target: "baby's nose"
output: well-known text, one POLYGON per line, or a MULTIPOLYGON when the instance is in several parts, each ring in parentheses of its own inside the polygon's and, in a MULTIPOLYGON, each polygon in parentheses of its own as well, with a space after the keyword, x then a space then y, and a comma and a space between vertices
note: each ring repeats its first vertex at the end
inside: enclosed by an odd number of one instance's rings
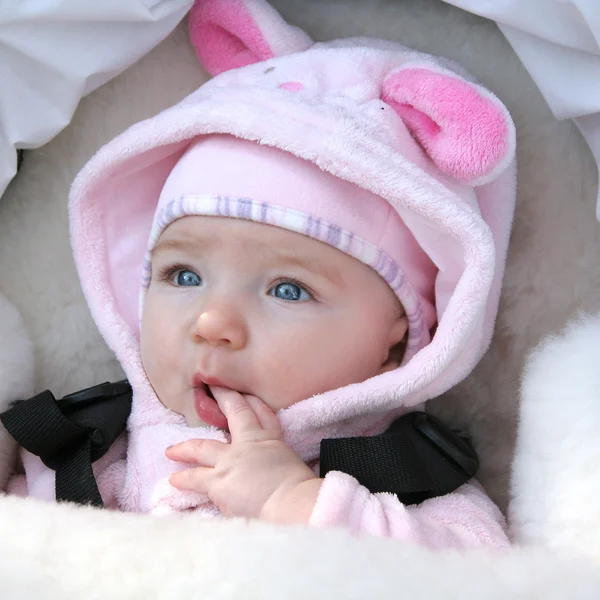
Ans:
POLYGON ((217 307, 214 306, 201 312, 195 322, 192 329, 192 335, 196 341, 203 341, 215 345, 227 345, 234 349, 242 349, 246 344, 248 335, 246 323, 241 315, 231 307, 224 305, 217 307))

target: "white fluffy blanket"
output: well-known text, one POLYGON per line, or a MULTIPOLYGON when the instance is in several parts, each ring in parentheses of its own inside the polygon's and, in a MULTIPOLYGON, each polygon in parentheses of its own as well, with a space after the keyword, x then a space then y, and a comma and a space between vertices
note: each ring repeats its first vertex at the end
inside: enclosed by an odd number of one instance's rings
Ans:
MULTIPOLYGON (((513 537, 520 545, 506 555, 433 553, 394 541, 350 538, 345 532, 273 527, 262 523, 202 521, 195 516, 161 519, 39 503, 12 498, 0 498, 0 597, 5 598, 299 598, 357 598, 399 596, 413 598, 600 598, 600 513, 598 497, 600 490, 600 320, 589 319, 539 348, 527 366, 522 395, 522 426, 516 452, 511 518, 513 537)), ((516 438, 521 375, 527 354, 547 335, 559 332, 579 311, 600 312, 600 225, 593 219, 596 183, 594 162, 571 122, 556 123, 531 80, 493 24, 434 0, 273 0, 287 21, 303 27, 316 40, 357 34, 380 36, 460 61, 511 108, 519 134, 519 199, 500 314, 493 346, 474 373, 435 408, 446 419, 471 431, 482 460, 481 480, 504 510, 509 508, 509 476, 516 438)), ((49 388, 58 396, 120 375, 119 369, 95 329, 78 286, 69 248, 66 213, 67 191, 75 174, 97 148, 129 125, 177 101, 206 79, 181 27, 157 49, 116 80, 95 92, 82 103, 72 124, 49 145, 27 154, 21 171, 0 203, 0 289, 20 311, 36 352, 36 390, 49 388)), ((0 301, 0 400, 31 393, 29 346, 16 315, 0 301)), ((0 477, 8 465, 0 459, 0 477)))

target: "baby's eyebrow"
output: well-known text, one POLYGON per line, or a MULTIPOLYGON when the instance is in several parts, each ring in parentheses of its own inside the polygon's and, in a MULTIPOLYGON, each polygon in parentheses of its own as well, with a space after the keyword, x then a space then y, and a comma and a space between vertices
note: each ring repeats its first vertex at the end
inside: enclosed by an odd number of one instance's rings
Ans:
POLYGON ((317 273, 329 280, 335 283, 339 283, 342 279, 339 272, 325 262, 314 257, 306 258, 283 251, 279 252, 276 252, 277 259, 288 266, 297 266, 317 273))
POLYGON ((155 256, 158 252, 166 250, 174 250, 189 253, 196 252, 199 250, 206 250, 211 244, 206 240, 197 240, 193 241, 184 239, 166 239, 160 240, 158 242, 151 251, 151 257, 155 256))
MULTIPOLYGON (((274 260, 286 266, 296 266, 314 272, 335 283, 339 283, 343 280, 338 270, 334 269, 325 261, 321 260, 314 256, 306 257, 299 256, 298 254, 281 249, 271 247, 267 250, 260 248, 249 248, 248 252, 253 253, 262 260, 270 261, 274 260)), ((170 239, 160 239, 151 251, 152 259, 157 253, 170 250, 190 254, 201 252, 205 252, 218 245, 219 241, 211 238, 196 239, 192 240, 183 238, 174 238, 170 239)))

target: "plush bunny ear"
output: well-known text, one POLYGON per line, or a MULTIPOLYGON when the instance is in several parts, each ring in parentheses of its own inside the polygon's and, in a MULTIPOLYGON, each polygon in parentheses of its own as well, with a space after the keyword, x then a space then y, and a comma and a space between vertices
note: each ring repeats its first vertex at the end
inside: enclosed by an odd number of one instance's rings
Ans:
POLYGON ((490 92, 449 72, 440 72, 424 66, 406 66, 390 73, 383 82, 381 99, 394 108, 414 137, 441 171, 459 180, 472 185, 480 185, 493 180, 503 171, 513 158, 515 150, 515 132, 513 123, 504 105, 490 92))
POLYGON ((237 68, 272 58, 305 50, 314 44, 302 30, 287 24, 275 9, 263 0, 197 0, 190 11, 189 24, 191 41, 203 66, 212 76, 227 70, 237 68))

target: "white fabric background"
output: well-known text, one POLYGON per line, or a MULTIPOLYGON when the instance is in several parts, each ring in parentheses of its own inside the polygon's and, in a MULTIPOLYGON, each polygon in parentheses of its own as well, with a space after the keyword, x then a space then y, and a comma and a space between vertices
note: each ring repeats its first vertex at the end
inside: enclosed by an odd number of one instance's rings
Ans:
POLYGON ((16 148, 36 148, 46 143, 69 123, 81 98, 126 69, 167 37, 189 10, 194 0, 0 0, 0 197, 17 170, 16 148))

